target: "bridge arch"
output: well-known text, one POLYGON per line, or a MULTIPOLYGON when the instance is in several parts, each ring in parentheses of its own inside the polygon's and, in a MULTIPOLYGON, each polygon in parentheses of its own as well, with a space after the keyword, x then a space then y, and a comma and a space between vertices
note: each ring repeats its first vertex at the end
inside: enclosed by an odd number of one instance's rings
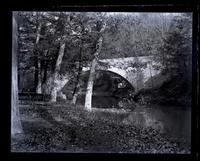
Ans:
MULTIPOLYGON (((71 100, 72 99, 73 89, 74 91, 74 86, 75 84, 73 80, 75 79, 75 77, 71 77, 71 79, 65 84, 61 90, 63 95, 65 96, 65 99, 67 99, 71 100)), ((115 75, 125 82, 126 82, 126 86, 121 88, 124 89, 126 88, 128 93, 125 94, 125 95, 129 93, 131 91, 135 92, 136 89, 133 86, 127 79, 117 73, 116 73, 112 71, 106 70, 102 70, 98 69, 97 71, 96 69, 96 72, 111 73, 115 75)), ((87 70, 82 72, 83 76, 86 78, 85 76, 89 74, 89 70, 87 70)), ((107 88, 105 87, 103 87, 102 92, 107 92, 105 91, 109 92, 103 88, 107 88)), ((121 91, 122 92, 125 90, 120 91, 122 90, 119 89, 117 90, 116 91, 117 93, 121 91)), ((87 83, 83 86, 82 86, 85 90, 86 86, 85 86, 87 83)), ((93 90, 94 94, 98 94, 96 93, 95 92, 93 88, 93 90)), ((102 87, 98 88, 100 87, 97 88, 99 89, 102 87)), ((83 92, 86 90, 81 91, 83 92)), ((112 91, 114 92, 113 94, 116 92, 112 91)), ((115 88, 117 89, 117 87, 115 88)))
MULTIPOLYGON (((131 89, 135 91, 135 88, 131 82, 126 78, 126 74, 124 70, 120 70, 119 68, 114 68, 102 69, 100 68, 95 70, 98 71, 106 72, 114 74, 118 76, 128 84, 131 85, 129 86, 133 88, 131 89)), ((82 71, 84 72, 89 72, 90 69, 86 69, 84 70, 82 71)))
MULTIPOLYGON (((111 73, 117 76, 126 82, 130 90, 134 91, 134 92, 136 91, 136 87, 126 78, 126 74, 128 74, 124 72, 126 71, 118 68, 113 68, 113 67, 111 68, 104 69, 100 68, 97 68, 96 71, 99 72, 111 73)), ((69 84, 73 84, 73 79, 75 79, 75 77, 71 77, 65 84, 62 88, 61 91, 61 93, 65 94, 64 95, 68 93, 66 92, 73 89, 70 88, 74 86, 69 84)), ((90 68, 85 68, 87 67, 83 68, 82 73, 81 75, 85 75, 87 72, 89 75, 90 68)), ((68 96, 67 97, 68 99, 68 96)))

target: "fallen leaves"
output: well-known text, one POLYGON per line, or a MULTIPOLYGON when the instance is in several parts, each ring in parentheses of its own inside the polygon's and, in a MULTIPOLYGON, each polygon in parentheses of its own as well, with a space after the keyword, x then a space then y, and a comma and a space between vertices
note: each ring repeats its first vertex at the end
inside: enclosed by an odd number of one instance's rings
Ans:
POLYGON ((177 139, 162 134, 158 131, 149 127, 147 128, 139 128, 129 124, 128 125, 119 120, 119 114, 115 113, 108 115, 103 112, 102 113, 98 112, 97 113, 93 112, 89 113, 78 109, 63 108, 55 109, 53 107, 48 109, 45 115, 45 110, 28 110, 32 113, 37 112, 37 116, 42 117, 52 124, 52 126, 47 127, 47 125, 36 123, 38 122, 27 123, 26 121, 22 122, 24 127, 25 135, 24 139, 16 139, 12 140, 12 151, 33 152, 60 152, 58 151, 71 152, 104 152, 133 153, 180 153, 182 154, 190 152, 190 147, 183 141, 179 143, 177 139), (54 117, 59 114, 63 121, 56 121, 54 117), (46 116, 49 114, 51 116, 46 116))

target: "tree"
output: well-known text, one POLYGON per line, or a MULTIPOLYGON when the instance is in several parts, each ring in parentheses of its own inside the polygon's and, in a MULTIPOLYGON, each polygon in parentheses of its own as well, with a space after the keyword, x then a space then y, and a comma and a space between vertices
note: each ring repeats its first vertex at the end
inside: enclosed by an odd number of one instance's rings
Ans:
MULTIPOLYGON (((67 15, 63 13, 64 14, 61 14, 60 18, 62 21, 58 22, 61 24, 57 24, 57 31, 59 32, 58 36, 62 38, 66 45, 66 43, 67 39, 69 43, 73 43, 73 45, 80 46, 80 52, 79 52, 75 54, 71 52, 71 55, 68 57, 68 62, 77 62, 78 64, 78 71, 76 71, 76 67, 68 66, 62 67, 63 69, 68 70, 76 77, 77 77, 75 88, 73 94, 73 101, 71 101, 75 104, 76 103, 77 95, 79 87, 79 80, 80 74, 82 70, 83 61, 82 56, 83 41, 88 38, 87 32, 86 30, 87 26, 84 26, 88 23, 82 21, 87 21, 86 17, 79 14, 72 13, 67 15), (69 58, 71 56, 73 56, 72 59, 69 58), (73 73, 74 69, 76 72, 73 73), (73 74, 76 73, 78 74, 73 74)), ((65 47, 61 45, 60 48, 56 63, 55 68, 53 75, 51 95, 51 101, 56 101, 57 93, 58 91, 60 94, 62 86, 55 82, 58 80, 59 73, 61 69, 62 61, 64 54, 64 49, 65 47)))
POLYGON ((62 40, 61 39, 59 52, 58 57, 56 63, 55 70, 53 76, 53 83, 51 93, 51 99, 50 101, 52 102, 56 102, 57 94, 57 89, 56 91, 57 86, 56 82, 55 82, 58 77, 58 73, 60 69, 62 61, 64 54, 65 47, 66 43, 65 45, 65 40, 66 39, 62 40))
POLYGON ((81 41, 79 46, 80 50, 79 57, 78 66, 78 70, 75 83, 75 87, 73 93, 72 104, 74 104, 75 105, 77 100, 78 94, 80 90, 80 77, 83 65, 82 60, 82 50, 83 46, 81 41))
POLYGON ((97 64, 99 54, 100 54, 102 46, 103 40, 102 34, 104 31, 106 27, 106 23, 101 21, 99 22, 103 23, 99 25, 101 25, 98 36, 100 38, 97 40, 96 47, 96 52, 94 53, 94 57, 91 63, 90 68, 90 72, 87 85, 85 99, 85 108, 87 111, 91 111, 92 107, 92 98, 93 84, 95 76, 95 68, 97 64))
POLYGON ((166 37, 163 38, 164 44, 160 49, 160 53, 161 51, 165 56, 164 60, 162 62, 164 67, 164 71, 169 73, 172 75, 183 75, 183 73, 186 73, 188 68, 190 68, 191 64, 189 64, 191 60, 191 56, 192 50, 191 45, 192 47, 192 30, 191 15, 189 14, 182 14, 175 16, 174 19, 173 19, 169 30, 167 33, 166 37))
POLYGON ((47 22, 45 18, 45 14, 42 12, 19 12, 21 19, 22 23, 21 21, 19 28, 19 56, 18 56, 20 61, 19 64, 19 73, 30 72, 30 73, 34 73, 34 88, 35 92, 39 93, 43 92, 41 90, 42 76, 41 69, 43 68, 42 59, 46 53, 46 50, 43 48, 41 48, 45 50, 40 50, 41 44, 44 45, 44 43, 41 43, 44 38, 44 29, 47 22), (45 52, 44 54, 42 53, 45 52))
POLYGON ((94 55, 101 47, 101 54, 97 54, 98 56, 96 60, 100 59, 125 57, 140 56, 149 56, 154 55, 154 59, 159 59, 161 62, 161 58, 165 59, 166 54, 160 50, 164 43, 169 24, 171 19, 163 14, 155 14, 151 13, 145 14, 122 13, 106 14, 104 17, 102 13, 96 13, 86 12, 82 13, 76 12, 21 12, 21 15, 23 23, 20 23, 19 32, 19 47, 20 51, 19 58, 19 69, 20 73, 36 73, 34 78, 29 80, 35 80, 35 90, 39 93, 47 94, 51 95, 51 101, 56 101, 57 94, 63 97, 62 88, 67 81, 72 77, 75 78, 72 103, 75 104, 80 90, 81 75, 82 67, 87 64, 95 61, 94 55), (103 18, 107 25, 105 32, 99 34, 103 23, 103 18), (100 42, 100 37, 102 37, 102 45, 100 42), (97 42, 100 47, 96 47, 97 42))
MULTIPOLYGON (((18 30, 19 35, 18 40, 19 44, 18 63, 19 81, 20 79, 19 84, 20 89, 24 88, 24 84, 25 84, 23 77, 24 75, 26 78, 26 74, 33 73, 35 73, 35 58, 34 53, 36 37, 37 27, 36 28, 35 18, 32 17, 33 13, 27 12, 19 12, 20 22, 18 26, 19 32, 18 30)), ((35 83, 35 89, 36 91, 36 87, 37 83, 35 83)), ((34 88, 34 83, 32 87, 29 88, 34 88)), ((33 79, 32 80, 36 79, 36 77, 33 79)))
POLYGON ((92 29, 92 26, 96 23, 94 18, 89 16, 91 15, 87 13, 80 13, 82 14, 77 13, 75 19, 76 17, 76 22, 78 26, 79 30, 77 31, 79 34, 77 44, 78 42, 77 46, 79 46, 78 58, 76 61, 77 69, 75 73, 77 73, 76 75, 75 86, 73 92, 72 104, 76 104, 77 98, 79 94, 80 90, 81 82, 82 81, 80 76, 82 71, 83 65, 89 61, 90 59, 90 54, 91 56, 90 50, 88 51, 89 48, 93 47, 94 41, 93 43, 94 39, 91 37, 94 37, 95 33, 94 35, 92 32, 96 31, 92 29), (83 53, 84 51, 84 55, 83 53), (85 50, 86 49, 88 50, 85 50))
MULTIPOLYGON (((23 63, 23 60, 26 56, 27 58, 25 59, 33 59, 32 61, 34 65, 34 73, 35 85, 35 89, 36 93, 41 93, 41 68, 41 62, 40 57, 41 59, 41 54, 38 50, 39 43, 42 35, 41 36, 41 31, 44 25, 45 25, 44 16, 42 12, 20 12, 20 15, 23 23, 19 26, 19 36, 20 48, 22 52, 21 56, 20 57, 20 63, 23 63)), ((26 66, 30 67, 30 63, 29 65, 23 64, 26 66)), ((31 62, 30 60, 29 63, 31 62)))
MULTIPOLYGON (((38 59, 39 55, 39 54, 36 50, 35 55, 36 53, 35 58, 35 73, 36 89, 36 93, 42 93, 42 89, 41 88, 42 84, 41 71, 41 61, 38 59)), ((41 36, 41 32, 42 24, 41 18, 39 18, 40 14, 39 16, 40 13, 35 13, 39 15, 37 17, 38 24, 37 28, 36 37, 35 46, 37 46, 39 42, 41 36)))
POLYGON ((17 46, 18 40, 18 34, 17 30, 18 26, 17 21, 18 17, 17 16, 17 12, 13 12, 13 23, 12 34, 13 32, 12 42, 13 46, 12 47, 12 96, 11 100, 12 104, 11 104, 12 109, 11 122, 11 135, 14 136, 19 133, 21 133, 23 132, 21 123, 20 118, 19 108, 18 103, 18 85, 17 62, 17 52, 18 44, 17 46))
MULTIPOLYGON (((82 45, 84 46, 88 44, 87 43, 93 39, 93 38, 88 35, 90 29, 89 28, 87 23, 91 18, 84 16, 80 16, 83 14, 75 13, 62 13, 47 12, 41 13, 33 12, 21 12, 21 17, 23 17, 23 22, 20 28, 20 62, 19 66, 20 68, 20 72, 26 72, 30 70, 35 69, 35 87, 39 93, 51 94, 55 93, 59 92, 60 86, 56 89, 53 86, 59 83, 54 83, 61 78, 63 78, 62 74, 66 71, 72 74, 75 69, 73 62, 81 60, 87 59, 88 51, 82 59, 78 52, 77 54, 76 47, 81 41, 88 42, 82 45), (63 63, 59 56, 59 49, 61 49, 61 41, 65 41, 69 45, 64 48, 69 50, 70 54, 67 60, 64 61, 67 63, 63 63), (59 64, 61 70, 55 70, 59 64), (58 63, 58 59, 61 62, 61 63, 58 63), (57 74, 54 72, 57 71, 57 74), (85 21, 87 22, 80 22, 85 21), (57 92, 54 91, 57 90, 57 92)), ((64 49, 62 59, 66 53, 64 49)), ((83 60, 80 65, 81 66, 83 60)))

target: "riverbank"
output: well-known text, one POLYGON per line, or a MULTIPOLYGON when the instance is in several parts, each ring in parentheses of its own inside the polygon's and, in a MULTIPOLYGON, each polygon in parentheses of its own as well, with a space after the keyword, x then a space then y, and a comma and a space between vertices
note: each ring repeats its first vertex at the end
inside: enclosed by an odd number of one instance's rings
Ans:
POLYGON ((112 112, 95 110, 89 113, 83 110, 81 106, 75 107, 64 104, 34 104, 28 105, 20 105, 21 112, 22 124, 25 134, 12 139, 12 151, 19 152, 78 152, 83 153, 87 152, 120 153, 182 153, 180 154, 190 153, 190 147, 185 140, 169 136, 156 129, 152 128, 151 126, 147 127, 141 127, 137 126, 131 121, 129 112, 112 112))

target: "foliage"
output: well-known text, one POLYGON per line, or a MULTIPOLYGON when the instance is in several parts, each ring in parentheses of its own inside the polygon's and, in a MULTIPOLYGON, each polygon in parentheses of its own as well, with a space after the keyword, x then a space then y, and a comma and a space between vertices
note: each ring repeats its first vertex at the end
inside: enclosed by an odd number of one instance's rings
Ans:
POLYGON ((162 37, 163 37, 169 27, 171 21, 171 17, 164 14, 146 13, 135 14, 129 13, 116 13, 115 15, 110 15, 107 21, 108 23, 108 28, 104 35, 104 43, 101 56, 104 58, 114 58, 125 57, 142 56, 157 55, 158 51, 157 51, 161 44, 162 37))
POLYGON ((64 57, 64 61, 62 62, 60 74, 71 72, 72 74, 78 70, 76 67, 76 62, 82 61, 83 65, 92 59, 98 35, 98 31, 101 27, 102 18, 100 13, 94 14, 87 13, 59 12, 19 12, 20 17, 19 36, 19 52, 18 56, 19 60, 19 71, 20 75, 29 71, 31 74, 34 69, 36 73, 36 70, 46 70, 49 78, 54 71, 56 62, 58 55, 61 40, 67 43, 64 57), (41 69, 37 69, 37 61, 40 61, 42 66, 41 69), (39 41, 36 45, 37 34, 41 35, 40 36, 39 41), (38 29, 41 24, 41 30, 38 29))
POLYGON ((169 72, 174 75, 187 74, 191 69, 191 65, 192 45, 192 31, 191 14, 182 14, 177 16, 173 19, 168 32, 167 31, 166 37, 163 38, 164 45, 160 47, 160 53, 162 54, 161 58, 162 60, 161 61, 163 65, 166 72, 169 72))
MULTIPOLYGON (((98 38, 98 34, 104 21, 106 22, 107 26, 103 35, 103 45, 102 50, 99 56, 100 59, 139 56, 153 56, 153 60, 157 60, 161 63, 162 73, 166 75, 171 75, 173 81, 175 76, 181 83, 181 80, 185 80, 187 88, 191 82, 191 69, 192 31, 191 22, 192 18, 190 13, 180 14, 148 13, 133 14, 131 13, 112 13, 74 12, 19 12, 20 17, 19 30, 19 54, 18 69, 22 80, 26 80, 23 78, 28 78, 28 82, 34 81, 32 76, 29 80, 28 73, 33 74, 35 70, 35 60, 37 59, 41 61, 42 68, 40 70, 46 69, 49 78, 54 71, 55 65, 58 54, 60 42, 61 40, 66 42, 66 47, 65 52, 61 66, 60 74, 70 73, 76 77, 79 72, 79 63, 82 66, 86 66, 92 60, 98 38), (40 41, 37 45, 35 44, 37 30, 40 23, 42 24, 40 41)), ((137 67, 137 62, 132 65, 137 67)), ((179 88, 185 88, 180 86, 179 88)))

